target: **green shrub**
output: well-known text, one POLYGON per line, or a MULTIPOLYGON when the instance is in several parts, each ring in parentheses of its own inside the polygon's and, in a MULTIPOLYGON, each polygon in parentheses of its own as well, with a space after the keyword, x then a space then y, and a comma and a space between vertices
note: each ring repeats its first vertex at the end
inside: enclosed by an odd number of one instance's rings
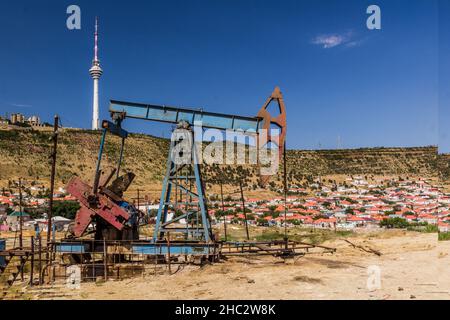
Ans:
POLYGON ((380 223, 380 227, 395 228, 401 229, 408 228, 410 225, 406 219, 399 217, 393 217, 395 218, 390 218, 382 220, 380 223))
POLYGON ((55 203, 54 201, 53 212, 53 216, 61 216, 71 220, 75 219, 76 214, 80 207, 79 203, 75 201, 56 201, 55 203))
POLYGON ((450 241, 450 232, 441 232, 440 234, 439 232, 438 239, 440 241, 450 241))

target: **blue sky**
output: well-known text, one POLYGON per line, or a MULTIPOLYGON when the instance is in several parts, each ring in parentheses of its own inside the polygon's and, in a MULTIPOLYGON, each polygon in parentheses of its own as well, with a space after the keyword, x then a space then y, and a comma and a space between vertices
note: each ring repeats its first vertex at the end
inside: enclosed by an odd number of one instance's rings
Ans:
MULTIPOLYGON (((439 93, 445 79, 439 73, 438 53, 448 49, 438 45, 438 0, 316 1, 229 0, 225 1, 80 1, 18 1, 0 1, 0 113, 17 112, 39 115, 48 122, 56 112, 61 116, 63 125, 89 128, 91 121, 92 81, 88 72, 93 57, 92 40, 94 17, 100 16, 100 58, 104 73, 100 83, 101 118, 108 118, 108 100, 115 99, 190 107, 201 107, 209 111, 254 116, 277 84, 284 93, 288 116, 288 147, 306 149, 343 148, 387 146, 413 146, 436 145, 445 140, 446 150, 450 152, 450 133, 439 129, 438 113, 450 94, 439 93), (66 28, 66 7, 72 4, 80 5, 82 13, 82 30, 71 31, 66 28), (379 4, 382 14, 382 29, 369 31, 366 26, 366 8, 371 4, 379 4)), ((169 136, 170 126, 130 120, 126 125, 130 131, 169 136)))
POLYGON ((450 153, 450 1, 440 1, 439 6, 439 151, 443 153, 450 153))

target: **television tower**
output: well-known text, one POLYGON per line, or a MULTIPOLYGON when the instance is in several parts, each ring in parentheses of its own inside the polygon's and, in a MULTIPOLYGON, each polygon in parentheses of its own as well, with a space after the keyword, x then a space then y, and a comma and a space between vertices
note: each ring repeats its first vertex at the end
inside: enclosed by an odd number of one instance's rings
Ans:
POLYGON ((95 40, 94 49, 94 58, 91 69, 89 70, 90 74, 93 79, 94 83, 93 100, 93 111, 92 126, 92 130, 99 130, 99 99, 98 84, 99 80, 103 73, 103 71, 100 66, 100 62, 98 58, 98 18, 96 18, 95 25, 94 42, 95 40))

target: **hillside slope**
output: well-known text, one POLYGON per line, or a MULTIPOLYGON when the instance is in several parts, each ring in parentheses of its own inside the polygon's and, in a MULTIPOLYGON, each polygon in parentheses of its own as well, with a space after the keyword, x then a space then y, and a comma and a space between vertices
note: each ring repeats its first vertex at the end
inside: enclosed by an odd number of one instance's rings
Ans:
MULTIPOLYGON (((415 148, 376 148, 341 150, 325 150, 313 151, 289 150, 287 154, 289 179, 293 183, 321 175, 406 175, 437 176, 438 160, 437 147, 419 147, 415 148)), ((50 169, 48 160, 51 150, 51 132, 29 131, 0 131, 0 187, 6 187, 9 181, 21 177, 26 180, 44 184, 48 182, 50 169)), ((168 140, 145 135, 132 134, 127 141, 124 157, 124 170, 133 172, 138 176, 133 187, 158 192, 163 176, 169 144, 168 140)), ((65 129, 60 133, 58 155, 57 182, 59 186, 65 185, 72 175, 77 175, 91 182, 95 166, 101 134, 97 132, 65 129)), ((258 173, 256 166, 204 166, 205 180, 216 184, 218 177, 229 176, 239 176, 245 178, 247 186, 255 186, 258 173)), ((105 150, 104 165, 113 167, 118 159, 120 147, 120 139, 109 135, 105 150)), ((281 175, 273 180, 278 185, 281 181, 281 175)))
MULTIPOLYGON (((51 133, 36 131, 0 131, 0 184, 6 185, 7 181, 21 177, 27 180, 48 181, 50 169, 48 158, 51 152, 51 133)), ((95 169, 100 141, 100 133, 91 131, 63 130, 59 136, 57 170, 57 182, 60 186, 66 184, 72 175, 77 175, 90 182, 95 169)), ((124 154, 123 170, 135 172, 137 176, 136 185, 142 185, 152 182, 160 181, 162 177, 162 169, 166 162, 165 154, 168 147, 168 140, 142 135, 132 135, 127 141, 124 154)), ((108 135, 104 153, 103 167, 114 167, 118 160, 121 142, 118 137, 108 135)))

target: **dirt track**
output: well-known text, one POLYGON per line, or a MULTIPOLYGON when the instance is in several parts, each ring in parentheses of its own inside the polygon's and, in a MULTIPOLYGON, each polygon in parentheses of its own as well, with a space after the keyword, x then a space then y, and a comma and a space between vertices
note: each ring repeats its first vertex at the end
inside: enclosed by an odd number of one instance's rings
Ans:
POLYGON ((82 284, 81 290, 69 290, 63 287, 59 292, 69 299, 290 299, 450 299, 450 274, 447 269, 450 264, 450 242, 438 243, 435 234, 426 234, 397 232, 379 235, 372 238, 366 235, 352 239, 352 242, 373 248, 381 251, 382 256, 367 253, 355 248, 341 240, 335 240, 327 245, 337 247, 338 251, 333 255, 328 254, 308 255, 297 260, 284 261, 276 258, 247 259, 237 258, 213 265, 209 265, 202 268, 188 267, 172 275, 163 275, 140 277, 122 281, 111 281, 100 284, 82 284), (379 266, 381 273, 381 289, 370 291, 367 286, 368 266, 379 266))

